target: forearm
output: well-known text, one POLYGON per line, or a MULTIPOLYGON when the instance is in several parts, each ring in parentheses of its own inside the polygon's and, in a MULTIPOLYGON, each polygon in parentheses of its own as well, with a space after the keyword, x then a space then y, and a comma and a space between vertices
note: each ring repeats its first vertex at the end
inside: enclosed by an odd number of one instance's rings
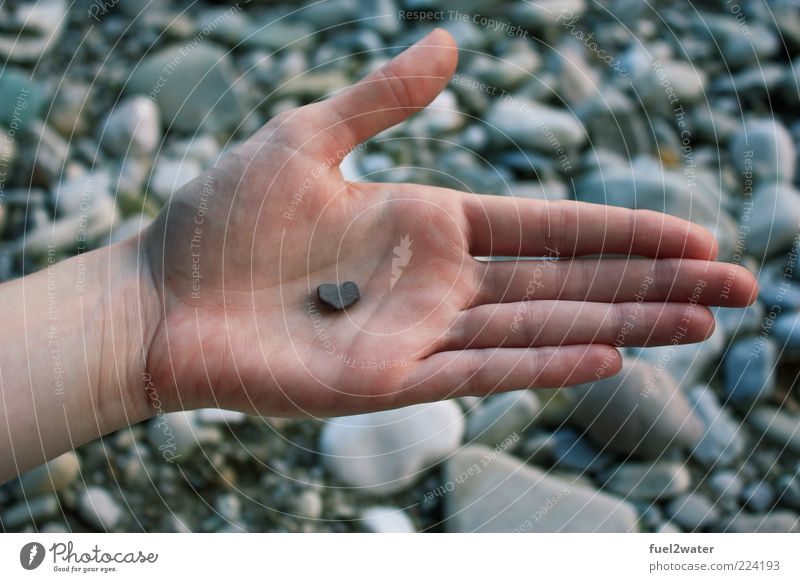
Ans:
POLYGON ((46 269, 0 286, 0 303, 4 307, 0 320, 3 332, 0 338, 0 483, 28 470, 63 452, 127 425, 141 421, 152 414, 142 379, 147 348, 157 310, 156 303, 149 294, 149 271, 142 265, 135 239, 57 263, 49 256, 46 269))

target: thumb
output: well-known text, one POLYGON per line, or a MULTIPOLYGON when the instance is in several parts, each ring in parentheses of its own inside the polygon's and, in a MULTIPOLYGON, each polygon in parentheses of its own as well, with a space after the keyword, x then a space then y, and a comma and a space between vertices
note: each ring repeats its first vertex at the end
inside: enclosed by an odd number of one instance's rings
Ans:
POLYGON ((349 151, 376 134, 400 122, 428 105, 443 89, 454 72, 458 58, 456 42, 445 29, 436 29, 386 64, 357 83, 334 96, 312 106, 314 123, 319 131, 318 137, 308 144, 315 153, 330 157, 336 156, 341 162, 342 153, 349 151))

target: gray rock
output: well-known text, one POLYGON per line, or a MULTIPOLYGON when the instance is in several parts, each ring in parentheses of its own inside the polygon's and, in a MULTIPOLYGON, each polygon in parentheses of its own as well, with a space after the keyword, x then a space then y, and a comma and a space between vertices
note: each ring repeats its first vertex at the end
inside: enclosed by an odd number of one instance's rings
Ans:
POLYGON ((196 161, 189 159, 182 160, 159 157, 153 170, 149 183, 148 189, 157 199, 163 203, 169 202, 174 192, 178 190, 193 179, 202 173, 202 168, 196 161))
POLYGON ((459 447, 464 431, 464 420, 459 406, 453 401, 441 401, 393 410, 332 419, 327 422, 322 432, 320 444, 325 463, 338 480, 367 493, 378 495, 395 493, 409 487, 429 468, 451 454, 459 447))
POLYGON ((741 476, 737 471, 729 470, 715 471, 707 480, 709 487, 719 499, 729 499, 738 501, 744 488, 741 476))
POLYGON ((102 126, 99 133, 99 143, 112 154, 118 156, 151 156, 160 145, 161 137, 160 117, 157 105, 147 97, 136 95, 127 98, 117 104, 111 112, 102 126))
POLYGON ((346 281, 341 284, 325 283, 318 286, 317 291, 318 298, 322 303, 335 310, 341 311, 357 302, 360 298, 360 293, 357 284, 351 281, 346 281))
POLYGON ((60 86, 54 97, 53 104, 49 111, 48 118, 49 123, 64 137, 70 139, 87 134, 96 120, 90 120, 90 114, 93 108, 93 100, 90 86, 84 83, 74 81, 60 86))
POLYGON ((665 507, 667 515, 677 524, 687 531, 703 530, 712 526, 719 518, 719 511, 713 503, 705 496, 697 492, 693 492, 678 497, 669 502, 665 507))
POLYGON ((622 371, 618 375, 576 388, 576 402, 570 419, 587 432, 598 445, 611 451, 647 458, 658 458, 668 450, 694 447, 703 433, 702 423, 692 412, 689 403, 667 371, 640 360, 624 362, 622 371))
POLYGON ((747 418, 752 427, 759 433, 778 446, 784 448, 795 455, 800 455, 800 419, 786 411, 766 406, 762 406, 753 411, 747 418))
POLYGON ((732 161, 740 172, 751 172, 760 184, 770 182, 791 183, 795 175, 796 153, 795 145, 788 130, 781 122, 771 118, 749 120, 738 134, 734 136, 730 144, 732 161))
POLYGON ((88 524, 100 531, 114 531, 121 523, 124 516, 124 511, 110 493, 101 487, 95 486, 90 486, 81 495, 78 501, 77 511, 81 518, 88 524))
POLYGON ((362 527, 367 531, 375 533, 412 533, 417 532, 413 522, 407 513, 401 509, 396 507, 382 506, 372 506, 363 511, 361 518, 362 527))
POLYGON ((188 51, 181 45, 170 46, 153 55, 147 56, 131 74, 125 89, 128 94, 143 95, 156 101, 167 128, 193 133, 204 129, 214 133, 231 129, 241 121, 245 109, 235 83, 237 77, 226 51, 207 41, 198 44, 188 51))
POLYGON ((475 55, 470 61, 466 74, 479 80, 487 85, 509 91, 516 87, 533 76, 540 65, 540 58, 527 41, 519 39, 513 42, 497 57, 480 54, 475 55))
POLYGON ((652 464, 636 463, 626 463, 613 470, 610 477, 604 487, 624 498, 638 499, 651 501, 674 497, 688 491, 691 485, 691 477, 688 469, 684 463, 660 461, 652 464))
POLYGON ((77 479, 80 473, 80 464, 74 450, 61 455, 21 476, 19 482, 20 491, 26 498, 30 498, 53 492, 59 493, 65 489, 77 479))
POLYGON ((752 197, 752 211, 743 210, 740 222, 742 228, 749 228, 745 240, 745 252, 759 259, 786 251, 792 247, 798 234, 798 224, 800 224, 800 192, 788 185, 776 183, 769 183, 755 190, 752 197))
POLYGON ((217 497, 215 504, 215 508, 222 519, 228 522, 237 522, 241 517, 241 500, 235 493, 225 493, 217 497))
POLYGON ((53 195, 54 202, 58 212, 58 216, 72 216, 87 212, 91 202, 99 197, 111 198, 112 184, 110 174, 102 169, 91 173, 79 173, 66 177, 55 189, 53 195))
POLYGON ((796 358, 800 355, 800 313, 794 312, 781 315, 777 317, 771 331, 779 353, 779 357, 783 358, 787 357, 796 358))
POLYGON ((294 511, 300 516, 307 519, 318 519, 322 516, 323 510, 323 502, 319 492, 312 489, 306 489, 295 498, 293 504, 294 511))
POLYGON ((767 481, 760 481, 751 483, 745 486, 741 494, 742 500, 746 507, 757 513, 762 513, 767 511, 772 507, 775 502, 775 492, 773 487, 767 481))
POLYGON ((65 0, 43 0, 35 3, 22 3, 3 15, 3 32, 0 36, 0 57, 5 61, 13 63, 34 63, 43 57, 45 53, 50 52, 60 39, 63 28, 67 21, 67 6, 65 0))
POLYGON ((0 127, 6 128, 14 134, 18 134, 28 128, 32 120, 39 117, 45 103, 45 91, 37 82, 31 79, 29 74, 19 69, 7 66, 0 77, 0 127))
POLYGON ((538 200, 546 200, 550 201, 557 200, 564 200, 568 198, 568 194, 566 186, 561 182, 553 180, 543 182, 513 182, 508 185, 508 189, 511 195, 515 197, 538 200))
POLYGON ((468 441, 492 446, 497 444, 514 433, 518 433, 531 426, 539 410, 539 402, 536 394, 528 390, 522 390, 491 396, 485 399, 477 409, 472 411, 467 420, 466 437, 468 441))
POLYGON ((631 505, 614 497, 585 486, 555 477, 505 454, 496 455, 491 449, 480 445, 465 447, 448 461, 445 472, 445 480, 456 485, 445 497, 445 526, 449 532, 613 532, 637 531, 637 513, 631 505))
POLYGON ((59 503, 57 499, 54 495, 44 495, 28 501, 21 501, 9 507, 2 512, 2 522, 6 531, 18 529, 22 528, 32 523, 40 523, 46 520, 57 516, 61 511, 59 503))
POLYGON ((587 9, 586 2, 582 0, 541 0, 534 3, 523 2, 510 5, 508 15, 510 21, 524 27, 536 30, 547 28, 557 29, 557 27, 562 26, 576 16, 580 17, 587 9))
POLYGON ((795 533, 800 532, 800 516, 796 513, 785 510, 780 510, 765 514, 757 515, 742 513, 738 514, 721 528, 721 531, 739 533, 795 533))
POLYGON ((756 336, 736 340, 726 352, 724 362, 724 391, 726 400, 736 404, 749 404, 766 399, 774 392, 777 358, 777 349, 772 339, 768 337, 756 336))
POLYGON ((190 458, 199 444, 198 430, 195 425, 195 413, 181 411, 159 415, 151 420, 147 432, 147 438, 157 457, 169 462, 181 462, 190 458))
POLYGON ((505 146, 511 142, 522 148, 529 147, 546 152, 557 159, 565 155, 567 151, 581 145, 586 139, 586 134, 580 121, 573 115, 565 111, 539 104, 525 97, 518 96, 498 99, 493 104, 486 117, 486 121, 492 131, 492 139, 505 146))
POLYGON ((586 438, 575 430, 568 428, 561 428, 553 435, 552 450, 553 458, 560 468, 575 470, 582 473, 588 471, 600 471, 606 468, 611 462, 609 456, 601 452, 586 438))
POLYGON ((729 466, 744 453, 745 443, 739 431, 739 423, 731 417, 729 413, 720 406, 716 396, 711 389, 703 385, 699 385, 688 391, 687 396, 695 414, 702 422, 705 428, 703 435, 692 452, 693 457, 709 468, 714 465, 729 466))

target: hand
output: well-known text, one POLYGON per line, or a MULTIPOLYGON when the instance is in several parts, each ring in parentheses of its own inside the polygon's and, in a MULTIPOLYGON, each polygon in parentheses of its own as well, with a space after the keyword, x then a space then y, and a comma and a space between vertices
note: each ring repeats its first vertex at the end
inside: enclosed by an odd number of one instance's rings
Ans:
POLYGON ((738 266, 715 263, 716 241, 702 227, 658 213, 568 202, 554 203, 472 194, 413 184, 347 183, 337 167, 347 151, 427 105, 442 90, 455 70, 458 52, 450 35, 439 29, 363 81, 329 99, 279 115, 216 166, 181 189, 143 238, 151 278, 143 292, 156 305, 146 364, 154 389, 167 409, 214 406, 270 415, 336 415, 376 410, 463 395, 529 387, 570 385, 617 373, 621 364, 617 346, 702 341, 713 331, 713 316, 704 305, 744 306, 756 299, 754 277, 738 266), (344 312, 330 312, 313 300, 319 283, 357 282, 362 298, 344 312), (557 257, 553 260, 485 262, 475 256, 557 257), (604 253, 623 258, 579 258, 604 253))

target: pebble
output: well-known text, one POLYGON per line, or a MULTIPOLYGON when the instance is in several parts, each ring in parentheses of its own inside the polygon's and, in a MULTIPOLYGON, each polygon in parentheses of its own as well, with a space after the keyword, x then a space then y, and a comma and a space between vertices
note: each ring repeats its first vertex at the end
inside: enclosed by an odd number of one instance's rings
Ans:
POLYGON ((650 501, 671 498, 687 492, 693 483, 686 463, 678 462, 659 461, 652 464, 638 463, 627 463, 612 470, 610 478, 605 482, 605 488, 625 498, 638 499, 650 501))
POLYGON ((400 508, 388 506, 371 506, 364 510, 361 515, 361 525, 366 531, 374 533, 415 533, 416 529, 412 520, 408 514, 400 508))
POLYGON ((69 451, 34 469, 21 476, 19 480, 20 493, 27 499, 54 492, 61 492, 74 482, 80 474, 80 464, 75 451, 69 451))
POLYGON ((525 148, 529 147, 546 152, 556 159, 567 155, 567 151, 583 144, 586 139, 586 133, 580 121, 573 115, 560 109, 555 109, 535 102, 525 97, 518 96, 495 100, 486 115, 486 122, 492 133, 492 139, 499 145, 525 148))
POLYGON ((800 457, 800 421, 796 414, 791 414, 786 411, 766 406, 761 406, 755 410, 746 418, 755 430, 776 445, 795 455, 800 457))
POLYGON ((759 336, 737 339, 729 348, 724 358, 724 392, 726 401, 736 404, 749 404, 769 398, 775 389, 775 369, 777 357, 777 348, 771 339, 759 336))
POLYGON ((127 98, 120 102, 111 112, 99 131, 98 142, 110 153, 117 156, 151 156, 160 145, 161 137, 160 117, 157 105, 148 97, 138 95, 127 98))
POLYGON ((62 31, 67 21, 67 5, 65 0, 43 0, 30 4, 19 4, 9 12, 4 11, 3 32, 0 36, 0 58, 7 62, 16 63, 34 64, 57 45, 61 37, 62 31))
POLYGON ((759 185, 772 182, 791 183, 795 176, 796 160, 796 150, 795 145, 787 128, 779 121, 771 118, 749 120, 744 126, 733 138, 730 145, 732 161, 740 172, 751 172, 758 181, 759 185))
POLYGON ((196 161, 189 159, 180 160, 163 157, 159 157, 154 167, 148 186, 148 191, 154 195, 161 203, 169 202, 174 192, 178 190, 193 179, 202 173, 202 167, 196 161))
POLYGON ((772 507, 775 502, 775 492, 773 487, 767 481, 763 481, 754 482, 746 485, 741 493, 741 498, 747 508, 757 513, 762 513, 767 511, 772 507))
POLYGON ((173 45, 147 56, 130 74, 126 88, 127 94, 154 97, 163 118, 163 124, 169 130, 175 130, 193 134, 205 130, 214 133, 232 129, 242 120, 244 110, 241 98, 236 86, 237 75, 227 51, 205 40, 187 51, 183 45, 173 45))
POLYGON ((12 130, 16 134, 26 129, 34 119, 39 118, 46 101, 44 89, 35 81, 31 79, 29 74, 18 68, 7 66, 0 77, 0 127, 12 130))
POLYGON ((450 400, 426 404, 421 404, 394 410, 352 416, 329 420, 322 431, 320 444, 325 464, 339 481, 370 494, 383 495, 395 493, 406 489, 420 478, 425 471, 457 450, 460 445, 465 428, 464 418, 458 405, 450 400))
POLYGON ((498 444, 511 435, 519 433, 532 426, 540 407, 538 399, 534 392, 527 390, 521 390, 490 396, 483 400, 479 406, 468 415, 466 429, 466 438, 469 442, 486 444, 492 446, 498 444))
POLYGON ((553 433, 552 454, 557 464, 560 468, 576 470, 582 473, 586 471, 600 471, 607 467, 611 461, 608 455, 602 453, 586 438, 575 430, 568 428, 562 428, 553 433))
POLYGON ((445 526, 448 532, 624 532, 638 530, 638 518, 636 510, 628 503, 603 492, 556 477, 506 454, 496 455, 494 451, 482 445, 473 445, 464 448, 447 461, 444 476, 445 482, 454 484, 453 489, 444 495, 445 526))
POLYGON ((665 507, 666 512, 670 519, 676 523, 682 528, 687 531, 705 530, 712 526, 720 517, 719 511, 713 503, 704 495, 696 492, 692 492, 680 496, 670 501, 665 507))
POLYGON ((55 517, 60 514, 61 510, 58 500, 54 495, 44 495, 28 501, 20 501, 4 510, 2 513, 2 523, 5 531, 19 529, 31 523, 40 523, 44 521, 55 517))
POLYGON ((124 516, 124 511, 111 494, 103 488, 96 486, 89 486, 80 496, 77 509, 80 516, 85 522, 100 531, 114 531, 121 523, 124 516))
POLYGON ((693 457, 707 467, 716 466, 728 466, 743 455, 746 444, 739 431, 739 423, 720 405, 714 392, 708 387, 704 385, 694 387, 687 392, 687 396, 691 405, 694 413, 702 422, 704 426, 704 432, 692 453, 693 457))
POLYGON ((198 430, 195 425, 195 413, 180 411, 157 416, 149 422, 147 437, 156 457, 168 462, 183 462, 191 458, 199 444, 198 430))
POLYGON ((755 211, 744 211, 739 224, 749 227, 745 242, 745 251, 757 259, 763 259, 791 249, 797 236, 797 225, 800 221, 800 192, 788 185, 777 183, 770 183, 756 189, 752 196, 752 204, 755 211))
POLYGON ((357 302, 360 298, 360 293, 357 284, 351 281, 347 281, 339 285, 331 283, 324 283, 319 285, 317 289, 317 295, 319 300, 324 304, 332 309, 339 311, 343 310, 357 302))
POLYGON ((306 489, 295 498, 293 506, 297 515, 307 519, 319 519, 322 515, 324 507, 322 498, 317 491, 310 489, 306 489))
POLYGON ((744 484, 739 473, 732 470, 723 470, 721 471, 715 471, 708 479, 709 488, 714 492, 718 499, 733 499, 738 500, 741 496, 744 489, 744 484))
POLYGON ((668 451, 694 447, 704 432, 702 423, 693 413, 687 399, 680 391, 669 373, 641 360, 626 360, 620 373, 615 376, 576 388, 576 401, 570 420, 586 431, 593 440, 605 450, 647 458, 656 459, 668 451))
POLYGON ((778 315, 772 328, 772 336, 777 347, 780 358, 795 358, 800 357, 800 313, 795 312, 778 315))
POLYGON ((725 532, 740 533, 796 533, 800 532, 800 516, 796 513, 785 510, 777 510, 768 514, 754 514, 740 513, 730 520, 720 529, 725 532))

